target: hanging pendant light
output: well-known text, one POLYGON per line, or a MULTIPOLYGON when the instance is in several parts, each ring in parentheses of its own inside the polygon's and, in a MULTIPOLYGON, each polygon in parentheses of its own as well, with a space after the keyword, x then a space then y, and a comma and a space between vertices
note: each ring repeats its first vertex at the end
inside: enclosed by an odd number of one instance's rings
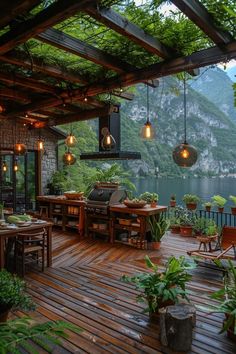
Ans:
POLYGON ((186 112, 186 79, 184 76, 184 142, 179 145, 175 147, 172 154, 174 162, 181 167, 189 167, 193 166, 196 162, 198 157, 198 155, 197 151, 195 147, 187 143, 186 124, 187 115, 186 112))
POLYGON ((5 160, 4 159, 2 166, 2 170, 3 172, 7 172, 8 168, 8 166, 5 160))
POLYGON ((149 86, 147 85, 147 119, 144 125, 141 129, 140 134, 141 138, 148 141, 154 139, 155 137, 155 130, 150 121, 149 103, 149 86))
POLYGON ((71 133, 70 133, 65 140, 65 144, 69 147, 74 147, 76 145, 77 141, 76 137, 71 133))
POLYGON ((14 172, 18 172, 19 170, 18 161, 16 157, 14 161, 13 170, 14 172))
POLYGON ((65 165, 71 165, 75 164, 76 160, 76 159, 75 155, 70 152, 70 150, 68 150, 63 156, 63 161, 65 165))
POLYGON ((104 127, 103 129, 102 127, 101 133, 103 136, 101 143, 101 145, 102 149, 106 151, 110 151, 115 148, 116 142, 114 138, 110 132, 109 128, 108 127, 104 127))
POLYGON ((37 142, 37 150, 43 152, 44 150, 44 142, 40 137, 37 142))
POLYGON ((14 146, 14 151, 15 155, 24 155, 26 152, 26 145, 22 143, 16 143, 14 146))

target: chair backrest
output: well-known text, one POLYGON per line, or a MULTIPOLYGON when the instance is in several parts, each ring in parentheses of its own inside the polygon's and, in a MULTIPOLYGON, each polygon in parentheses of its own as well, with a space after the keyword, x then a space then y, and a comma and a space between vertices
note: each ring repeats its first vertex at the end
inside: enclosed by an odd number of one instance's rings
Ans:
POLYGON ((236 227, 227 226, 225 225, 222 230, 221 247, 224 249, 228 248, 229 246, 234 245, 236 246, 236 227))
POLYGON ((38 230, 33 232, 18 233, 17 235, 18 239, 26 240, 29 239, 40 239, 44 238, 45 234, 45 230, 43 229, 38 230))

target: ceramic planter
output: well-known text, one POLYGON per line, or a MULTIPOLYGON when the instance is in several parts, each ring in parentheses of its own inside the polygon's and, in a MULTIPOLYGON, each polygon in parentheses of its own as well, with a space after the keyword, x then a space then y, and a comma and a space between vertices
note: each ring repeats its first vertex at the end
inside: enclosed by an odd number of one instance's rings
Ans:
POLYGON ((179 234, 180 232, 180 226, 178 225, 171 225, 170 228, 172 233, 175 234, 179 234))
POLYGON ((148 249, 153 250, 159 250, 161 245, 161 242, 148 242, 148 249))
POLYGON ((224 211, 224 207, 218 207, 218 211, 219 213, 223 213, 224 211))
POLYGON ((236 207, 231 207, 231 211, 232 215, 236 215, 236 207))
POLYGON ((170 200, 170 207, 175 207, 176 205, 176 201, 174 200, 170 200))
POLYGON ((189 237, 192 236, 192 232, 193 230, 192 226, 185 226, 181 225, 180 228, 180 235, 185 237, 189 237))
POLYGON ((186 206, 188 210, 195 210, 197 207, 197 203, 186 203, 186 206))
POLYGON ((211 210, 211 206, 205 206, 205 210, 208 212, 212 211, 211 210))

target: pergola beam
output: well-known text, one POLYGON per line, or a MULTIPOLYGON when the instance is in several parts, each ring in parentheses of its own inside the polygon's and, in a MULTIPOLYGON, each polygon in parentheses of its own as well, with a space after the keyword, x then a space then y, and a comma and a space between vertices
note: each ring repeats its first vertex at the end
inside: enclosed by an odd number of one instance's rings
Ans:
POLYGON ((88 44, 61 31, 51 28, 49 28, 44 32, 36 36, 36 38, 42 41, 54 46, 58 48, 79 56, 114 71, 121 73, 131 70, 132 66, 103 51, 88 44))
POLYGON ((42 60, 32 55, 30 57, 24 51, 13 50, 6 54, 7 55, 0 56, 0 61, 13 65, 26 68, 38 72, 42 72, 42 73, 60 80, 61 81, 68 81, 74 83, 86 84, 87 82, 84 77, 83 77, 76 72, 69 71, 65 69, 61 69, 57 67, 49 65, 44 64, 42 60))
POLYGON ((40 0, 23 0, 25 1, 19 0, 10 0, 12 1, 6 0, 1 0, 0 7, 0 11, 1 15, 0 20, 0 28, 2 28, 9 24, 9 23, 19 15, 22 15, 22 13, 28 12, 38 4, 42 1, 40 0))
POLYGON ((47 28, 52 26, 73 15, 78 11, 82 10, 95 1, 89 0, 58 0, 37 14, 33 17, 18 24, 11 29, 0 37, 0 55, 2 55, 14 48, 18 45, 25 42, 29 39, 46 30, 47 28))
POLYGON ((55 126, 60 125, 71 123, 77 121, 81 121, 93 119, 101 116, 105 116, 109 114, 112 110, 114 106, 106 105, 105 107, 88 110, 80 111, 74 114, 71 114, 59 117, 55 119, 50 119, 48 123, 49 127, 51 125, 55 126))
POLYGON ((95 6, 87 9, 85 11, 87 14, 103 24, 131 40, 147 50, 149 52, 163 58, 168 58, 174 55, 174 51, 169 48, 137 26, 121 16, 121 15, 117 13, 111 9, 107 8, 103 8, 98 6, 96 8, 95 6))
POLYGON ((205 33, 206 33, 208 37, 212 39, 215 44, 218 45, 227 44, 234 40, 230 33, 225 32, 217 27, 214 23, 214 21, 211 15, 203 5, 197 0, 171 0, 174 5, 178 7, 181 11, 205 33))

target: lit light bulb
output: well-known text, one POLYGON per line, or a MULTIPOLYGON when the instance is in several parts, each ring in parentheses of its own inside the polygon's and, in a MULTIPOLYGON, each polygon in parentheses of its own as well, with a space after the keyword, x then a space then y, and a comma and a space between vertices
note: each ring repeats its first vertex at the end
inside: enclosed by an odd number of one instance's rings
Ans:
POLYGON ((111 145, 111 138, 110 134, 106 136, 106 143, 107 145, 111 145))
POLYGON ((70 133, 67 137, 65 141, 65 144, 69 147, 74 147, 76 145, 77 141, 76 137, 70 133))
POLYGON ((8 168, 8 167, 5 161, 3 161, 3 163, 2 168, 3 172, 7 172, 8 168))
POLYGON ((13 168, 14 172, 16 172, 20 169, 19 168, 17 161, 15 161, 14 164, 13 168))
POLYGON ((63 155, 63 162, 67 165, 72 165, 76 162, 76 158, 74 154, 73 154, 69 151, 67 152, 63 155))
POLYGON ((86 98, 85 96, 84 101, 87 102, 88 100, 87 96, 86 98))
POLYGON ((150 138, 151 136, 151 130, 149 125, 147 125, 146 128, 146 138, 150 138))
POLYGON ((102 129, 102 133, 103 137, 101 142, 101 146, 103 150, 109 151, 115 148, 116 142, 114 138, 107 127, 106 127, 102 129))
POLYGON ((38 151, 43 151, 44 149, 44 144, 42 140, 40 138, 38 141, 38 151))
POLYGON ((141 137, 142 139, 151 140, 155 137, 155 131, 152 125, 148 120, 143 126, 141 129, 141 137))
POLYGON ((14 153, 17 155, 24 155, 26 152, 26 145, 22 143, 16 143, 14 146, 14 153))
POLYGON ((189 156, 189 151, 187 149, 183 149, 181 152, 181 156, 185 159, 187 159, 189 156))

